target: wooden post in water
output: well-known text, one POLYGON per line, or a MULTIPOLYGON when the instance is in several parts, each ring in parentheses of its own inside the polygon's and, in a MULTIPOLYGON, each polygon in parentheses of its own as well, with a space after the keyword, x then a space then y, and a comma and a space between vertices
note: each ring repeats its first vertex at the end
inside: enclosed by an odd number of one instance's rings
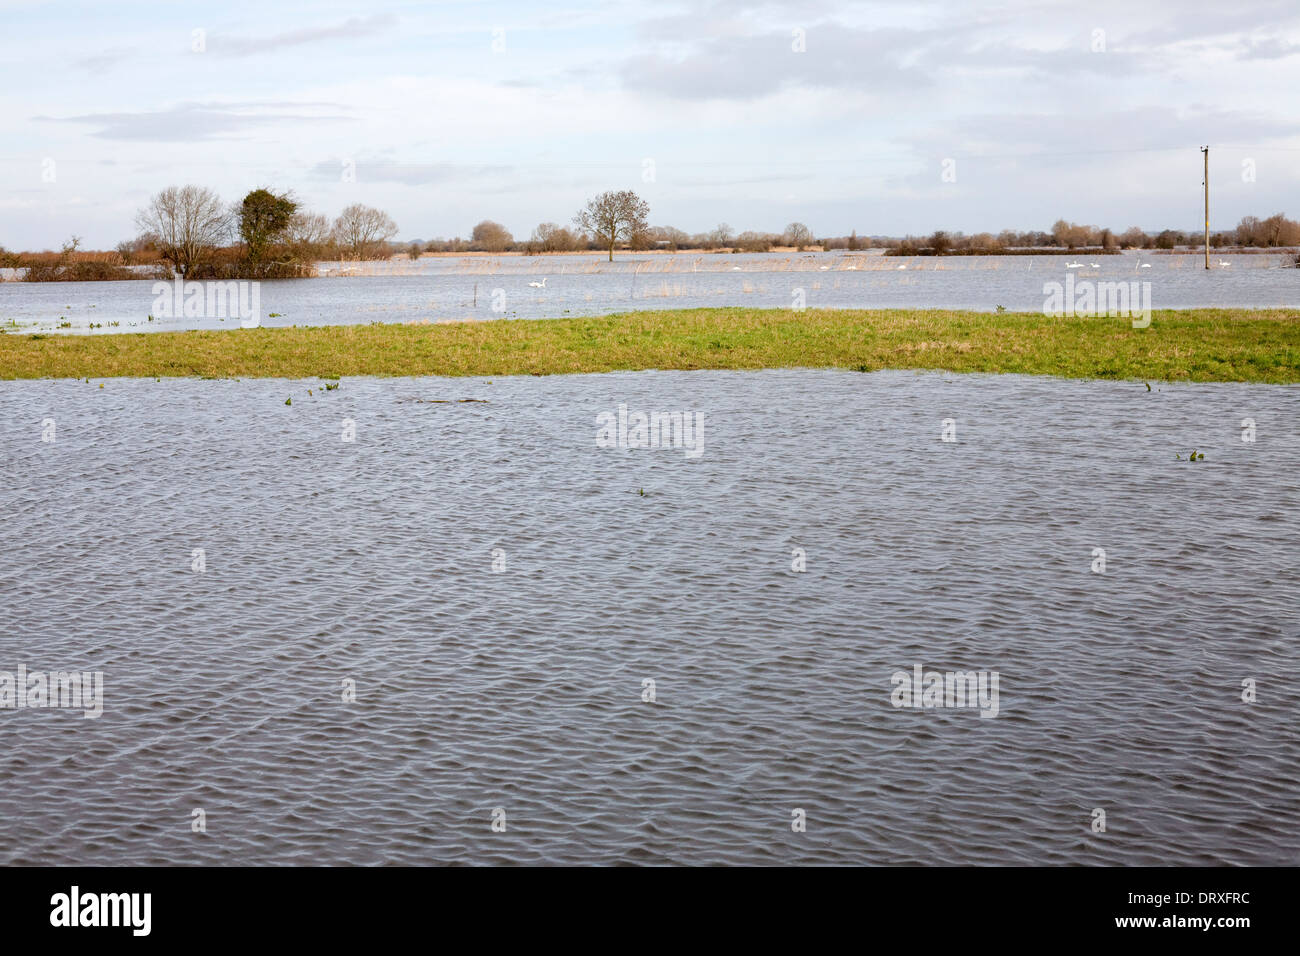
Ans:
POLYGON ((1205 222, 1205 257, 1204 266, 1206 270, 1210 270, 1210 240, 1209 217, 1209 201, 1208 194, 1209 190, 1208 175, 1208 154, 1209 146, 1207 145, 1201 148, 1204 156, 1204 200, 1205 222))

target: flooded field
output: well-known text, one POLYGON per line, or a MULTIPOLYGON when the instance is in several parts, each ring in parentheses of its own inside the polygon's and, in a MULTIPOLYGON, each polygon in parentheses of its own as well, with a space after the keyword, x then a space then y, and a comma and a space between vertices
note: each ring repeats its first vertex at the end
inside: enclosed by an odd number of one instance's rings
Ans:
MULTIPOLYGON (((1208 273, 1200 256, 1131 254, 1112 256, 893 257, 864 253, 812 253, 783 255, 620 254, 612 264, 598 256, 428 257, 415 262, 322 263, 320 279, 265 281, 259 287, 261 324, 269 326, 350 324, 601 315, 626 310, 734 306, 777 308, 932 308, 1039 311, 1045 306, 1044 283, 1063 283, 1068 274, 1087 281, 1150 283, 1148 298, 1153 309, 1205 307, 1300 307, 1300 272, 1282 255, 1215 255, 1208 273)), ((8 331, 95 333, 234 327, 239 319, 214 316, 172 317, 160 312, 152 280, 90 283, 0 283, 0 327, 8 331)))
MULTIPOLYGON (((1021 377, 791 370, 473 379, 345 379, 329 392, 317 381, 21 381, 0 383, 0 458, 5 496, 0 562, 0 670, 102 672, 102 715, 52 707, 0 710, 0 862, 11 864, 743 863, 1294 864, 1300 861, 1300 685, 1296 540, 1300 527, 1300 391, 1293 387, 1085 382, 1021 377), (996 675, 996 715, 968 706, 914 707, 897 696, 916 670, 996 675), (661 412, 695 422, 690 442, 637 448, 636 415, 661 412)), ((437 275, 296 283, 291 289, 349 290, 466 280, 437 275)), ((937 284, 985 274, 922 273, 937 284)), ((613 271, 572 281, 627 282, 613 271)))

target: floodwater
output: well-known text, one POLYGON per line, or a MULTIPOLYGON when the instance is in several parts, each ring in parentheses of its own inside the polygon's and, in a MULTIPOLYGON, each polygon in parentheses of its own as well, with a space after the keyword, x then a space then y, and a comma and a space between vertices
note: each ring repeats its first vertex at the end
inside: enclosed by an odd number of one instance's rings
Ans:
MULTIPOLYGON (((619 254, 612 264, 597 256, 427 257, 416 262, 322 263, 320 279, 265 281, 259 284, 260 323, 267 326, 387 323, 598 315, 630 310, 736 306, 782 308, 936 308, 1039 311, 1045 306, 1044 283, 1064 283, 1068 273, 1078 281, 1151 283, 1148 300, 1153 309, 1205 307, 1300 308, 1300 269, 1294 268, 1293 255, 1214 255, 1208 273, 1202 256, 1129 253, 1115 256, 887 257, 876 253, 747 254, 619 254)), ((165 314, 151 280, 89 283, 0 283, 0 328, 9 331, 100 333, 234 327, 239 319, 217 315, 178 317, 165 314)))
POLYGON ((312 381, 25 381, 0 383, 4 517, 0 541, 0 671, 102 671, 102 717, 65 709, 0 709, 0 864, 756 863, 901 864, 1300 864, 1300 582, 1295 568, 1300 517, 1300 389, 1257 385, 1160 385, 925 373, 787 370, 477 379, 344 379, 336 391, 312 381), (998 674, 997 716, 966 707, 894 707, 893 675, 916 667, 998 674), (597 447, 598 415, 637 411, 699 414, 693 447, 597 447))

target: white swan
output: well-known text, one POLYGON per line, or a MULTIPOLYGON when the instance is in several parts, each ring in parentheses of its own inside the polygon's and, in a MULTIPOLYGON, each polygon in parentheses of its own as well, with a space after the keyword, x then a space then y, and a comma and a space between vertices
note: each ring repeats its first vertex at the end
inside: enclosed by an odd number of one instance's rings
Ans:
POLYGON ((1071 269, 1076 268, 1082 268, 1083 264, 1079 262, 1073 262, 1069 263, 1066 263, 1066 267, 1071 269))
POLYGON ((1225 268, 1229 267, 1230 263, 1225 260, 1219 260, 1218 264, 1221 268, 1225 268))
POLYGON ((1149 263, 1143 263, 1140 268, 1151 268, 1151 264, 1149 263))
POLYGON ((1095 269, 1100 268, 1099 264, 1095 263, 1091 263, 1090 266, 1095 269))
POLYGON ((529 285, 530 287, 541 288, 545 288, 545 284, 547 280, 547 277, 544 277, 541 282, 530 282, 529 285))
POLYGON ((904 265, 900 265, 896 268, 899 270, 904 270, 907 268, 906 264, 902 264, 904 265))

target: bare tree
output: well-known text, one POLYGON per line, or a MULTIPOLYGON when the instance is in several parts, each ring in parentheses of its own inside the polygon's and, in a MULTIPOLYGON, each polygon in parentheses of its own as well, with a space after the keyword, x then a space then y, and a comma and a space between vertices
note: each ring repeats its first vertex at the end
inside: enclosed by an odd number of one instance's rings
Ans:
POLYGON ((333 239, 350 254, 358 259, 381 258, 387 253, 387 243, 398 231, 398 226, 390 216, 381 210, 361 204, 352 204, 344 209, 334 223, 333 239))
POLYGON ((813 242, 813 237, 810 229, 804 223, 794 222, 786 226, 782 239, 785 245, 792 246, 801 251, 813 242))
POLYGON ((1241 246, 1255 246, 1262 237, 1262 223, 1257 216, 1245 216, 1240 221, 1236 231, 1237 244, 1241 246))
POLYGON ((592 234, 599 246, 608 250, 609 259, 612 263, 614 249, 619 241, 630 242, 644 234, 647 230, 648 204, 630 190, 605 192, 588 201, 587 205, 574 218, 575 225, 583 231, 592 234))
POLYGON ((1070 249, 1100 244, 1100 238, 1096 227, 1074 223, 1059 219, 1052 227, 1052 235, 1057 245, 1064 246, 1070 249))
POLYGON ((284 235, 285 241, 301 258, 316 258, 322 255, 331 238, 332 226, 324 214, 300 211, 294 213, 290 219, 284 235))
POLYGON ((772 234, 753 231, 745 231, 737 236, 733 241, 734 247, 744 252, 769 252, 774 244, 780 241, 781 237, 772 234))
POLYGON ((660 226, 650 229, 650 238, 657 244, 666 244, 673 252, 680 248, 689 247, 692 238, 682 230, 669 226, 660 226))
POLYGON ((533 232, 530 242, 536 249, 546 252, 570 252, 576 249, 578 245, 578 240, 571 231, 551 222, 545 222, 538 225, 533 232))
POLYGON ((1133 226, 1123 232, 1118 238, 1118 242, 1122 248, 1145 248, 1148 242, 1148 238, 1143 230, 1139 227, 1133 226))
POLYGON ((483 250, 492 253, 499 253, 505 251, 513 242, 513 236, 502 224, 486 220, 477 224, 473 229, 471 236, 472 242, 482 247, 483 250))
POLYGON ((188 185, 183 187, 171 186, 152 197, 148 205, 137 213, 135 221, 140 230, 156 237, 160 256, 182 273, 188 273, 216 248, 228 242, 231 232, 231 213, 214 192, 203 187, 188 185))
POLYGON ((1300 242, 1300 224, 1286 218, 1282 212, 1266 218, 1260 225, 1264 241, 1269 246, 1290 246, 1300 242))

